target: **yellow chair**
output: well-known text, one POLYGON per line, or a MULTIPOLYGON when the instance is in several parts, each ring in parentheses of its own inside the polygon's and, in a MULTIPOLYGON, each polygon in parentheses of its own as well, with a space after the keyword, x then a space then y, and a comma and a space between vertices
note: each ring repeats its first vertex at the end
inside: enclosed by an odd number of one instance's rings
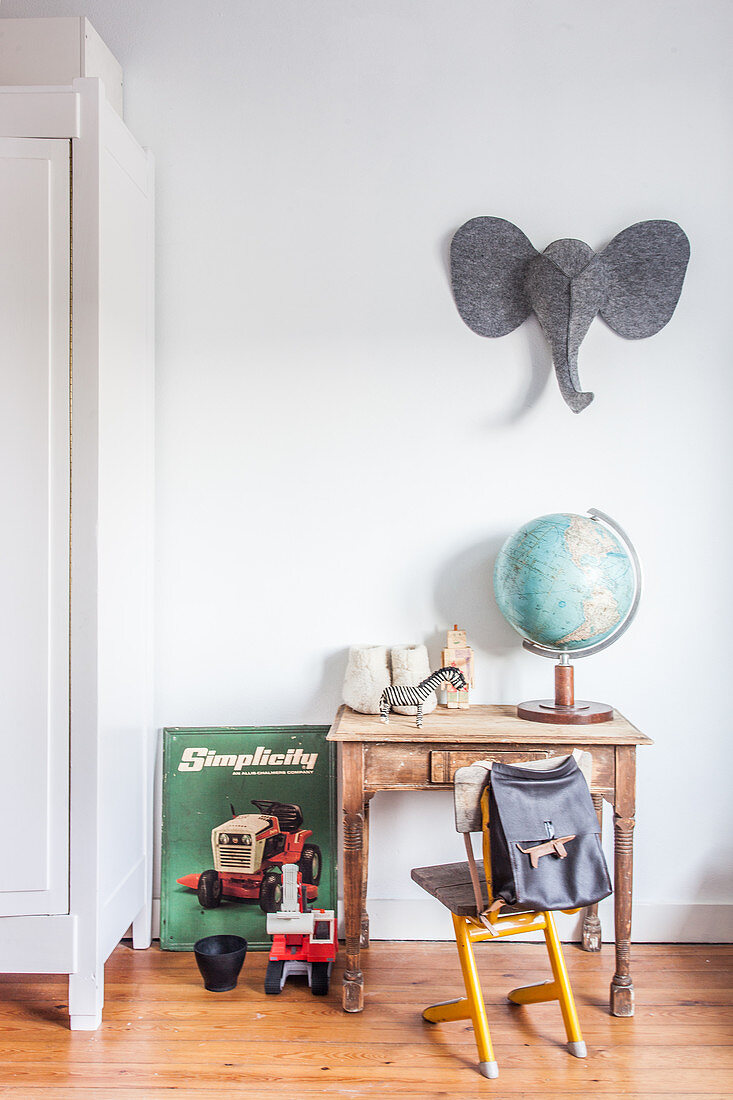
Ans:
MULTIPOLYGON (((432 1005, 424 1010, 423 1018, 432 1024, 471 1019, 478 1049, 480 1073, 487 1078, 498 1077, 498 1066, 494 1054, 472 944, 535 931, 543 931, 553 977, 545 982, 512 990, 507 996, 511 1002, 522 1005, 554 1000, 559 1001, 570 1053, 580 1059, 588 1054, 581 1032, 574 1000, 552 912, 530 912, 514 906, 495 907, 491 886, 490 846, 488 824, 488 777, 491 764, 480 762, 455 772, 454 799, 457 831, 463 834, 468 858, 466 862, 414 869, 411 874, 414 881, 451 911, 466 997, 432 1005), (476 864, 469 834, 481 830, 483 850, 483 875, 476 864)), ((563 757, 521 764, 540 768, 555 767, 563 757)), ((588 779, 590 754, 578 754, 578 763, 588 779)))

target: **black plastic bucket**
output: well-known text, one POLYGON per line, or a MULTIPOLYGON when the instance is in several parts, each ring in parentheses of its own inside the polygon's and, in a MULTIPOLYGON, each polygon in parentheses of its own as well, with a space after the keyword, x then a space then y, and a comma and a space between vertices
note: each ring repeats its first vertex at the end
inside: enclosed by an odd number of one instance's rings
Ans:
POLYGON ((239 974, 243 965, 247 949, 247 940, 239 936, 222 934, 203 938, 194 943, 194 952, 197 964, 203 978, 205 987, 208 991, 219 992, 227 991, 235 988, 239 974))

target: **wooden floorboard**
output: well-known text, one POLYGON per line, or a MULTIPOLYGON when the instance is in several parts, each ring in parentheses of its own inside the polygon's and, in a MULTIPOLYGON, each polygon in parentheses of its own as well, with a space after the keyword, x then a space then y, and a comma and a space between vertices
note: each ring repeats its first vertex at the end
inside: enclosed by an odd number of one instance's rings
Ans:
POLYGON ((477 953, 500 1077, 492 1082, 479 1076, 472 1028, 465 1021, 434 1026, 423 1023, 420 1011, 429 1003, 461 995, 461 983, 454 944, 376 943, 362 956, 366 983, 365 1012, 347 1015, 340 1008, 341 962, 337 963, 329 996, 315 999, 301 982, 288 983, 280 997, 264 995, 265 953, 249 953, 237 989, 225 994, 206 993, 190 953, 133 950, 123 943, 107 963, 104 1023, 95 1034, 68 1031, 67 979, 33 975, 0 977, 0 1096, 21 1100, 160 1100, 168 1094, 180 1100, 219 1100, 224 1093, 256 1100, 320 1096, 422 1098, 503 1097, 557 1100, 593 1094, 601 1098, 719 1100, 733 1096, 733 946, 637 945, 632 952, 637 1014, 630 1020, 608 1016, 608 987, 613 968, 613 948, 591 955, 569 945, 565 952, 590 1057, 581 1061, 568 1056, 558 1005, 546 1003, 519 1009, 505 1001, 508 989, 547 977, 546 955, 541 944, 496 943, 479 946, 477 953))

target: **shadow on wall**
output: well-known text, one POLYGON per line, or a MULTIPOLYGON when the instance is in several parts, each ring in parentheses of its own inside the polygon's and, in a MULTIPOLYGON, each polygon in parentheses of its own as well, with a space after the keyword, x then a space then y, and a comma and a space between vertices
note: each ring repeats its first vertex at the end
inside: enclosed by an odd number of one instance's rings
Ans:
MULTIPOLYGON (((520 391, 510 406, 496 415, 487 419, 485 427, 490 429, 515 424, 538 403, 546 387, 553 370, 552 352, 548 345, 536 316, 532 314, 522 326, 522 335, 529 358, 529 378, 526 387, 520 391)), ((446 278, 446 292, 452 299, 450 255, 451 244, 454 233, 449 233, 442 239, 439 250, 442 265, 446 278)), ((484 343, 486 354, 487 378, 489 378, 492 363, 491 352, 492 341, 476 337, 479 347, 484 343)), ((456 308, 455 314, 457 326, 464 325, 456 308)), ((517 370, 518 380, 521 370, 521 363, 516 363, 513 368, 517 370)))
MULTIPOLYGON (((443 625, 429 636, 420 639, 428 648, 432 668, 439 667, 441 652, 445 645, 446 633, 456 623, 467 632, 470 643, 475 651, 481 650, 497 659, 514 660, 518 649, 518 639, 501 614, 495 600, 493 590, 493 573, 495 560, 506 536, 497 536, 466 548, 445 563, 438 575, 435 590, 435 605, 443 625)), ((320 680, 305 708, 305 713, 320 713, 333 714, 342 701, 342 687, 348 659, 349 648, 341 648, 332 653, 322 661, 320 680)))
MULTIPOLYGON (((436 606, 449 630, 455 622, 466 631, 472 647, 501 658, 517 651, 517 635, 505 621, 495 601, 493 590, 493 565, 506 537, 494 537, 467 548, 446 562, 437 579, 435 596, 436 606)), ((435 634, 427 643, 431 646, 435 644, 439 650, 445 645, 445 630, 435 634)))
POLYGON ((321 664, 321 675, 320 680, 311 697, 304 706, 303 714, 323 714, 330 721, 343 701, 342 689, 349 651, 347 647, 332 652, 321 664))
POLYGON ((553 372, 552 354, 543 335, 541 327, 536 317, 532 315, 522 327, 522 333, 527 342, 530 367, 528 383, 524 392, 520 392, 512 407, 508 408, 502 415, 489 419, 486 426, 492 428, 511 425, 517 422, 538 403, 553 372))

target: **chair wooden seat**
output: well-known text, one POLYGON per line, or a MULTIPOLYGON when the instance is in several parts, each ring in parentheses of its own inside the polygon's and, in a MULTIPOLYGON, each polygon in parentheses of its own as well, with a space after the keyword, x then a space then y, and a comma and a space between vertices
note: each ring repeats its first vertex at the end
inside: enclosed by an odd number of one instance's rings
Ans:
MULTIPOLYGON (((439 901, 451 912, 459 916, 476 918, 478 916, 468 861, 412 869, 411 878, 424 890, 439 901)), ((481 866, 477 865, 478 878, 483 902, 482 913, 489 906, 489 901, 484 870, 481 866)), ((530 912, 524 906, 503 905, 501 912, 503 916, 511 914, 518 915, 530 912)))
MULTIPOLYGON (((439 901, 451 912, 459 916, 469 917, 477 917, 477 907, 470 875, 468 861, 412 869, 411 878, 424 890, 439 901)), ((482 896, 485 902, 484 910, 489 904, 484 868, 477 868, 482 896)))

